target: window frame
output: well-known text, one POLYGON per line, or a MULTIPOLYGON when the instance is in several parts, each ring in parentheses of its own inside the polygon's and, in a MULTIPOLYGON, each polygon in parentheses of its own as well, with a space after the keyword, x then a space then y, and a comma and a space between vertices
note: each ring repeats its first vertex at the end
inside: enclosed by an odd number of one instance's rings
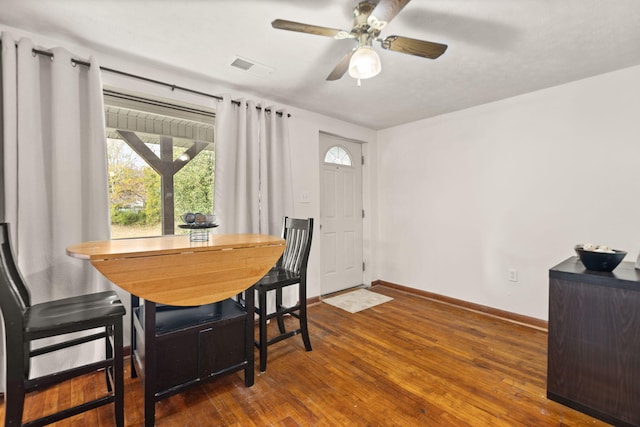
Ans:
MULTIPOLYGON (((176 222, 174 188, 176 174, 180 171, 203 150, 212 151, 215 157, 215 110, 206 108, 108 87, 103 90, 107 136, 115 130, 118 139, 122 140, 150 167, 160 176, 161 230, 163 235, 175 234, 176 222), (158 138, 159 156, 140 138, 139 134, 153 135, 158 138), (184 152, 175 158, 174 153, 176 147, 185 148, 184 152), (180 140, 179 144, 173 143, 180 140)), ((212 210, 214 193, 212 188, 212 210)))

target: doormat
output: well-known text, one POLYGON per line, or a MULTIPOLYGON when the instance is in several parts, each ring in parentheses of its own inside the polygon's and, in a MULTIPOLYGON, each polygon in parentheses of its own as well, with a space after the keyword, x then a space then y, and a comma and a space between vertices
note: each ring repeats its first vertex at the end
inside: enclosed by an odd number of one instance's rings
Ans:
POLYGON ((392 300, 394 299, 388 296, 369 291, 365 289, 358 289, 360 290, 353 291, 340 295, 321 300, 323 302, 342 309, 351 313, 355 313, 392 300))

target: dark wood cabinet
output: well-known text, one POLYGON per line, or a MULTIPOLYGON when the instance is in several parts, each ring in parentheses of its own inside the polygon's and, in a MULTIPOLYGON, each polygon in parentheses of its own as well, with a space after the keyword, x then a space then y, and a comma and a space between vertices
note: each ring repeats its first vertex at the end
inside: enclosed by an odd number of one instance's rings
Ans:
POLYGON ((155 422, 155 403, 187 388, 239 370, 244 370, 245 386, 253 386, 254 379, 253 292, 246 292, 249 296, 246 309, 235 301, 231 299, 201 306, 185 307, 170 306, 141 301, 138 297, 132 295, 132 374, 141 376, 144 384, 145 424, 152 427, 155 422))
POLYGON ((549 270, 549 317, 547 395, 551 399, 618 426, 640 426, 640 273, 631 262, 623 262, 611 273, 587 271, 577 257, 572 257, 549 270))

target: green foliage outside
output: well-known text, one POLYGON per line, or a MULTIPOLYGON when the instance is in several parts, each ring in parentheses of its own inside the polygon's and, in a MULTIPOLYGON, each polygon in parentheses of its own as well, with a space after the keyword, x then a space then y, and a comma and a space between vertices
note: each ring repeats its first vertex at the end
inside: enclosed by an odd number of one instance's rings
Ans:
POLYGON ((137 224, 141 224, 146 222, 146 218, 143 212, 132 210, 114 210, 112 206, 111 211, 111 222, 114 224, 125 225, 125 226, 137 224))
POLYGON ((144 211, 144 221, 137 224, 140 225, 152 225, 160 223, 162 220, 161 185, 161 180, 159 175, 150 167, 145 165, 143 176, 143 183, 145 192, 144 211))
MULTIPOLYGON (((111 224, 126 226, 146 226, 158 224, 162 222, 161 201, 161 177, 137 155, 124 141, 110 139, 108 145, 109 186, 111 207, 111 224)), ((174 201, 176 222, 179 222, 182 215, 187 212, 213 213, 213 178, 214 154, 210 151, 202 151, 185 165, 174 177, 174 201)), ((183 153, 184 148, 174 148, 174 158, 183 153)))
POLYGON ((174 176, 174 184, 175 210, 176 222, 185 213, 190 212, 195 213, 199 212, 204 214, 213 213, 213 179, 214 175, 213 166, 214 165, 213 152, 209 151, 202 151, 174 176))
POLYGON ((141 180, 143 175, 142 169, 136 166, 137 156, 122 140, 111 140, 107 146, 111 219, 113 223, 125 225, 130 225, 144 221, 144 215, 140 210, 142 203, 146 196, 145 190, 141 180))

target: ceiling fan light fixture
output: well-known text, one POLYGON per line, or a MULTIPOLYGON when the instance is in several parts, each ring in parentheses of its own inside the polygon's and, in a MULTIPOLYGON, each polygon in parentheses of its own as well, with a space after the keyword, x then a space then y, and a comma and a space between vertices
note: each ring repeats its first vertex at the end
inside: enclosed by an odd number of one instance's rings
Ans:
POLYGON ((366 79, 371 78, 379 74, 381 70, 381 63, 378 55, 371 46, 361 46, 355 51, 350 60, 349 67, 349 75, 356 79, 366 79))

